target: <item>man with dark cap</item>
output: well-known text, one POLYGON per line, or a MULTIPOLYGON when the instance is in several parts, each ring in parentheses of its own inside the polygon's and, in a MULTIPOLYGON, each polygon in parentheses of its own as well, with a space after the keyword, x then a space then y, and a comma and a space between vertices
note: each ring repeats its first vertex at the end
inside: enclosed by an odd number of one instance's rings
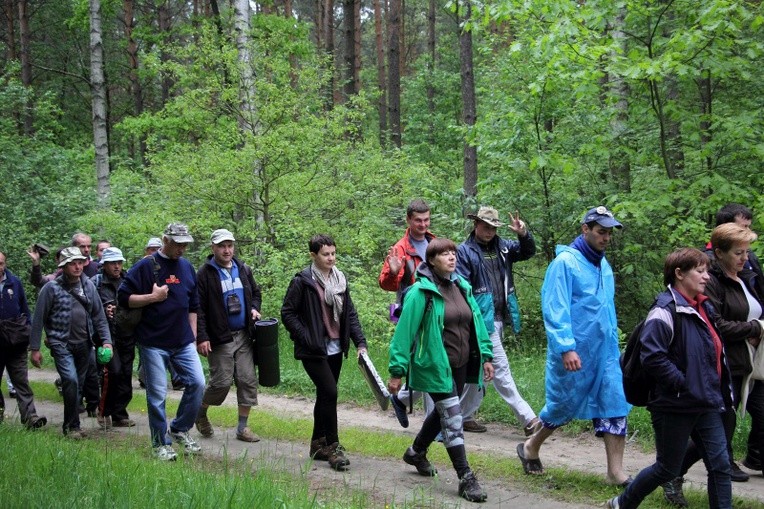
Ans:
POLYGON ((101 300, 94 285, 82 271, 86 259, 78 247, 72 246, 64 249, 61 253, 59 267, 63 269, 62 274, 46 284, 40 292, 33 317, 29 349, 31 364, 41 368, 42 356, 40 349, 43 329, 61 381, 64 401, 64 414, 63 431, 66 436, 77 439, 85 436, 80 427, 79 408, 82 396, 81 390, 88 372, 95 363, 93 344, 94 336, 99 336, 104 348, 111 350, 111 336, 101 300))
POLYGON ((539 415, 542 427, 516 448, 525 473, 539 475, 545 473, 538 455, 541 445, 558 428, 575 419, 592 419, 596 435, 604 439, 607 461, 607 479, 610 485, 626 486, 632 480, 623 472, 623 457, 627 427, 626 417, 631 407, 626 400, 623 390, 614 295, 615 288, 613 271, 605 257, 605 249, 610 242, 613 229, 623 227, 604 205, 588 210, 581 222, 581 234, 568 246, 557 245, 557 255, 547 269, 542 289, 541 303, 548 344, 545 383, 546 402, 539 415))
MULTIPOLYGON (((494 372, 493 385, 512 410, 528 436, 536 431, 540 423, 534 411, 521 395, 513 379, 508 358, 503 345, 504 328, 508 326, 515 335, 520 332, 520 313, 513 280, 513 263, 530 259, 535 253, 535 241, 524 222, 510 214, 509 229, 517 235, 517 240, 504 239, 497 235, 497 228, 504 226, 495 207, 479 207, 477 214, 469 214, 468 218, 474 220, 474 227, 467 240, 458 246, 456 271, 470 283, 492 343, 494 372)), ((487 428, 474 419, 474 413, 479 407, 484 396, 484 390, 480 390, 477 384, 466 384, 461 399, 464 431, 484 432, 487 428)))
POLYGON ((162 248, 155 254, 139 261, 129 270, 118 290, 118 305, 126 307, 142 309, 141 317, 135 329, 135 335, 145 371, 146 394, 152 445, 155 457, 162 461, 176 460, 177 455, 171 445, 173 440, 183 447, 185 454, 197 454, 202 450, 189 433, 201 405, 205 381, 200 361, 195 348, 197 325, 198 300, 195 270, 189 261, 182 257, 187 247, 193 240, 186 225, 172 222, 164 231, 162 248), (176 416, 170 423, 168 431, 165 409, 167 390, 166 368, 172 365, 185 386, 176 416))

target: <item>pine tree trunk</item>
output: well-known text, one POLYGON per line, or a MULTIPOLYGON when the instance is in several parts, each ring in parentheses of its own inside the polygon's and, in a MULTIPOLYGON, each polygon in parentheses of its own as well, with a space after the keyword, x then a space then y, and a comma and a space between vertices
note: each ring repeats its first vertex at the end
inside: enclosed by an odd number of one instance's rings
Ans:
POLYGON ((432 144, 435 140, 435 127, 434 123, 435 113, 435 99, 434 74, 436 55, 436 4, 435 0, 429 0, 428 15, 428 50, 429 58, 427 66, 428 78, 426 88, 426 92, 429 116, 429 131, 428 136, 432 144))
POLYGON ((389 7, 389 20, 388 24, 389 32, 388 55, 388 103, 389 123, 391 140, 396 147, 400 148, 402 140, 401 130, 400 95, 400 49, 399 42, 400 16, 401 0, 390 0, 389 7))
MULTIPOLYGON (((31 89, 32 79, 31 49, 31 35, 29 23, 28 4, 27 0, 18 0, 20 41, 20 53, 21 75, 22 84, 26 89, 31 89)), ((26 104, 25 110, 22 116, 23 130, 26 135, 31 136, 34 132, 34 127, 33 106, 30 98, 26 104)))
POLYGON ((15 24, 14 24, 16 9, 16 0, 6 0, 4 8, 6 20, 6 61, 13 61, 18 59, 15 37, 15 24))
POLYGON ((110 172, 109 163, 109 147, 107 122, 108 112, 107 90, 104 72, 104 55, 102 37, 100 0, 90 0, 90 43, 91 75, 90 80, 92 100, 92 118, 94 137, 96 174, 97 178, 97 193, 99 208, 108 209, 109 205, 110 187, 109 176, 110 172))
MULTIPOLYGON (((473 53, 471 31, 460 27, 460 53, 461 87, 463 106, 463 121, 469 131, 476 124, 476 103, 473 64, 473 53)), ((478 168, 477 163, 477 147, 465 139, 463 152, 464 182, 463 189, 465 196, 474 198, 477 193, 478 168)), ((464 20, 469 20, 471 16, 471 7, 470 0, 466 0, 464 7, 464 20)))
MULTIPOLYGON (((143 89, 138 74, 139 67, 138 58, 138 46, 133 34, 135 27, 134 6, 134 0, 124 0, 123 8, 124 14, 125 35, 127 42, 127 49, 129 65, 129 71, 128 75, 133 103, 133 113, 137 118, 142 114, 144 106, 143 101, 143 89)), ((140 137, 138 141, 137 154, 135 154, 135 149, 131 144, 131 156, 137 159, 140 165, 145 165, 146 142, 144 137, 140 137)))
POLYGON ((379 2, 387 0, 373 0, 373 4, 375 20, 375 37, 377 61, 377 73, 379 96, 378 102, 379 122, 379 135, 380 145, 384 148, 387 144, 387 106, 386 83, 385 63, 383 39, 383 18, 379 2))

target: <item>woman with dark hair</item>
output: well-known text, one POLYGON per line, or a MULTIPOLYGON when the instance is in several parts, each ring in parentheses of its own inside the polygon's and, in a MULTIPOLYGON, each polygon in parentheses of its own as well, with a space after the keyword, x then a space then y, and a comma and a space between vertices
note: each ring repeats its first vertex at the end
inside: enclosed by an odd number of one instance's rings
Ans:
POLYGON ((400 390, 402 377, 407 376, 409 387, 429 394, 435 403, 436 411, 426 416, 421 429, 403 457, 404 462, 415 467, 419 474, 432 477, 438 472, 426 457, 427 449, 441 431, 445 446, 459 479, 458 494, 470 502, 484 502, 487 497, 470 468, 466 456, 459 399, 466 382, 480 384, 493 378, 492 347, 481 313, 467 281, 455 273, 456 261, 456 246, 452 240, 436 238, 431 240, 426 249, 426 260, 417 267, 414 284, 407 290, 401 315, 390 346, 389 379, 388 388, 394 395, 400 390))
POLYGON ((349 345, 351 339, 359 354, 366 351, 366 343, 344 274, 336 268, 336 245, 331 236, 320 234, 312 237, 308 243, 312 264, 294 276, 287 290, 281 311, 282 320, 294 344, 294 358, 302 361, 306 372, 316 387, 316 400, 314 408, 314 422, 309 455, 315 460, 328 461, 332 469, 345 470, 350 463, 338 438, 337 405, 338 385, 343 359, 348 357, 349 345))
POLYGON ((667 255, 664 266, 664 283, 668 288, 658 295, 646 318, 640 335, 641 349, 640 358, 645 371, 652 374, 655 384, 650 393, 647 408, 650 413, 655 434, 656 462, 639 473, 622 494, 607 501, 607 507, 611 509, 630 509, 638 507, 642 501, 660 485, 680 476, 689 437, 697 445, 707 467, 709 506, 716 509, 731 509, 731 492, 730 471, 722 415, 725 405, 721 389, 729 386, 729 376, 720 335, 714 324, 716 313, 708 298, 703 293, 709 280, 707 255, 696 249, 684 248, 667 255))

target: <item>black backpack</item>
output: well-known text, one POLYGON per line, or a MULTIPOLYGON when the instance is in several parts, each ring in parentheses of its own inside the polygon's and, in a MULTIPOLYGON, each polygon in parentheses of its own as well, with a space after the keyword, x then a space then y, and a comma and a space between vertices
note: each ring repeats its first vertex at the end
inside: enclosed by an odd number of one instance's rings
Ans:
MULTIPOLYGON (((655 380, 644 368, 641 361, 642 342, 639 340, 646 320, 642 320, 634 328, 628 338, 625 349, 620 358, 620 363, 622 371, 622 382, 624 392, 627 402, 635 406, 646 406, 648 402, 650 394, 653 390, 655 386, 655 380)), ((672 329, 672 342, 673 340, 673 327, 672 329)))
POLYGON ((625 350, 620 358, 620 363, 622 371, 622 380, 624 392, 627 402, 635 406, 646 406, 648 401, 650 392, 653 388, 655 383, 653 379, 644 369, 641 362, 641 357, 642 344, 640 340, 641 333, 644 326, 645 320, 641 320, 632 331, 628 338, 625 350))

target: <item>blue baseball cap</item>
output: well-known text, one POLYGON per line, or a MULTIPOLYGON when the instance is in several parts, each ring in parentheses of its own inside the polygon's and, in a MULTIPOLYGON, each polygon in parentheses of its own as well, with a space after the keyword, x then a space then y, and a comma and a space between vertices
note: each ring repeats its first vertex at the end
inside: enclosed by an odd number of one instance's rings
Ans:
POLYGON ((622 228, 623 226, 620 222, 616 220, 613 213, 604 206, 599 206, 589 210, 584 216, 581 222, 581 225, 594 222, 605 228, 622 228))

